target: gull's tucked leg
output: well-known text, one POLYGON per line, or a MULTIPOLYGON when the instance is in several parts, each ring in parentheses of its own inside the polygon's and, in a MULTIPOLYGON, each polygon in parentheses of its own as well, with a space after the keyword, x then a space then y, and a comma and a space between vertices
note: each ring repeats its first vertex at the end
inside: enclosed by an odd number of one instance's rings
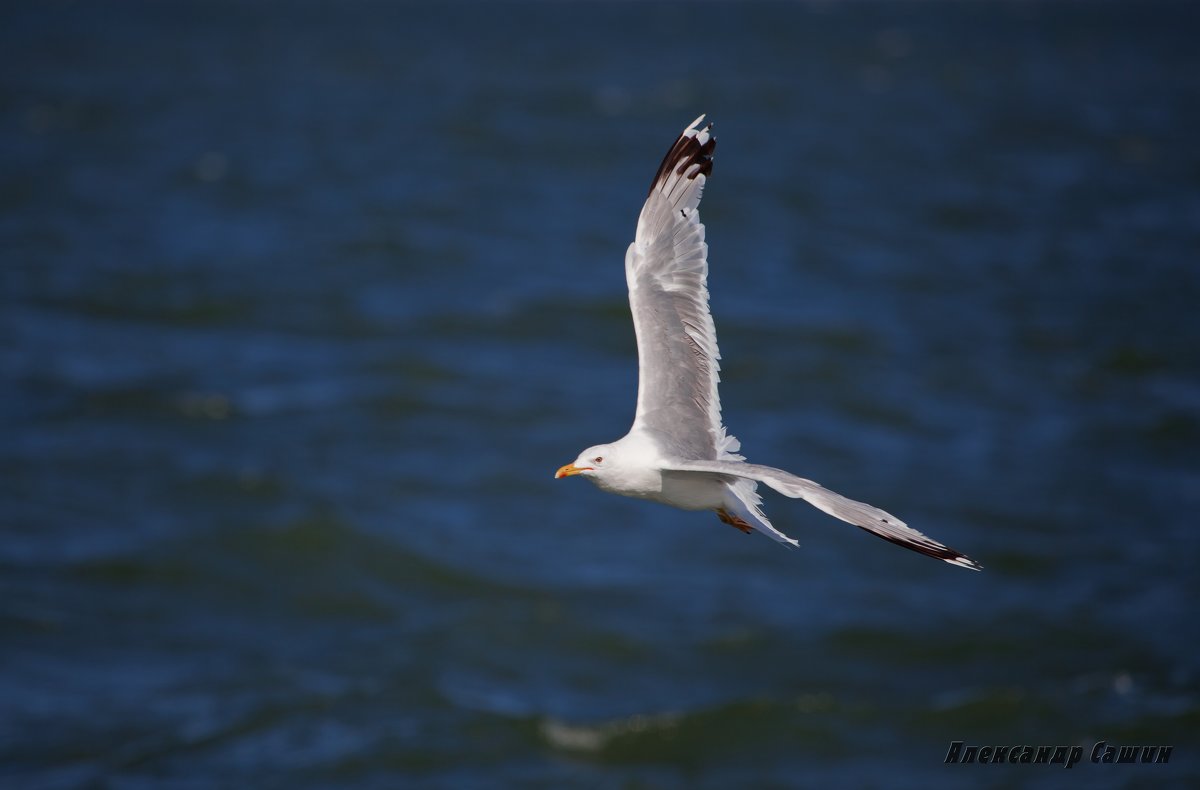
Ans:
POLYGON ((745 521, 731 514, 724 508, 718 508, 715 511, 721 521, 738 529, 744 533, 749 534, 753 533, 753 527, 745 521))

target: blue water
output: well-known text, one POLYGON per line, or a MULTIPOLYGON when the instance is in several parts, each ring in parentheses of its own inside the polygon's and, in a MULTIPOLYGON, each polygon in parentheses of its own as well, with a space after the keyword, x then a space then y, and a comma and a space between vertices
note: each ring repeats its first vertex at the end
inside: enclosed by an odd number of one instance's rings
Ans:
POLYGON ((1188 4, 521 4, 418 6, 365 3, 9 3, 0 43, 0 786, 17 788, 764 787, 1183 787, 1200 785, 1200 665, 1197 632, 1200 483, 1200 55, 1196 7, 1188 4), (700 515, 610 496, 552 472, 587 445, 620 437, 632 416, 637 367, 621 264, 647 184, 676 133, 706 111, 720 141, 704 204, 727 422, 748 455, 887 509, 987 566, 979 575, 897 549, 793 500, 767 494, 767 514, 803 546, 794 553, 700 515), (1173 744, 1169 765, 944 765, 951 741, 980 745, 1173 744))

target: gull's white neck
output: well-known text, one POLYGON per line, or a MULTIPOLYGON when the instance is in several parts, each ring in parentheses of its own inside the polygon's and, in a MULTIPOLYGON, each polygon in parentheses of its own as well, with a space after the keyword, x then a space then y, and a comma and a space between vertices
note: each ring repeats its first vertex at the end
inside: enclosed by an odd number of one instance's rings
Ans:
POLYGON ((592 481, 603 490, 628 496, 655 499, 662 491, 661 451, 649 437, 639 431, 632 430, 627 435, 609 445, 609 455, 606 460, 604 474, 593 476, 592 481))

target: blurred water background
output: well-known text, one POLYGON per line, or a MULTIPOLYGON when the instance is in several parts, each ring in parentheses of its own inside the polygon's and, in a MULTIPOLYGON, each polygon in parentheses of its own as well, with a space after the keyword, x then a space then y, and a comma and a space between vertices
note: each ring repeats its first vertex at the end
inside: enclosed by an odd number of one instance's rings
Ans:
POLYGON ((1200 483, 1200 60, 1196 5, 1128 3, 701 4, 53 3, 7 4, 0 27, 0 786, 13 788, 420 787, 1193 787, 1200 783, 1200 687, 1197 632, 1200 483), (895 548, 794 501, 767 493, 767 512, 803 549, 741 535, 708 516, 615 497, 551 473, 587 445, 620 437, 631 419, 637 372, 621 262, 649 179, 676 133, 706 111, 721 143, 704 205, 727 422, 752 460, 784 467, 887 509, 987 566, 977 575, 895 548), (1174 744, 1169 766, 945 766, 948 744, 1094 744, 1174 744))

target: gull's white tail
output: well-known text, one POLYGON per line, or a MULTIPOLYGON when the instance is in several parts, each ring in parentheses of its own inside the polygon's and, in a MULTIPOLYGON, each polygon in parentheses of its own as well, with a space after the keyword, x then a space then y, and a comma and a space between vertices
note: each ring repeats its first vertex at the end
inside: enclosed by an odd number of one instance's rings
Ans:
POLYGON ((743 478, 726 483, 728 494, 725 499, 725 509, 730 513, 760 532, 790 548, 797 548, 799 543, 781 532, 772 525, 760 508, 761 498, 756 491, 756 483, 752 480, 743 478))

